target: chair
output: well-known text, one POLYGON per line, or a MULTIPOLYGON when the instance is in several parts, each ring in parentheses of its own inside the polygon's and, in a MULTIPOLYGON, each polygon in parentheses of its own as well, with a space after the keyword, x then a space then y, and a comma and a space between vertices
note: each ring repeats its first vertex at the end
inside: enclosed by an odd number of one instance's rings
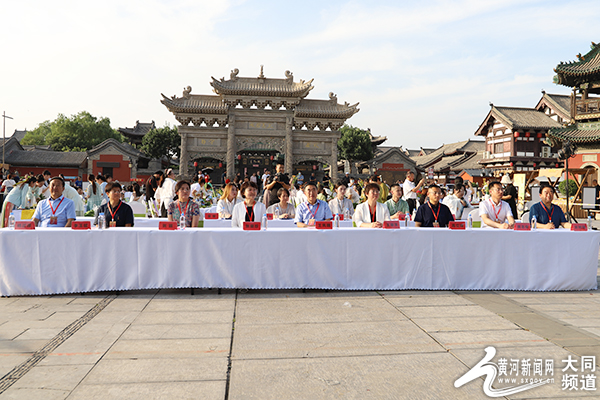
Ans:
POLYGON ((529 213, 530 215, 529 211, 525 212, 521 215, 521 221, 524 222, 529 222, 529 213))
POLYGON ((132 209, 135 218, 136 217, 145 217, 146 215, 146 206, 140 202, 134 201, 133 202, 127 203, 132 209))

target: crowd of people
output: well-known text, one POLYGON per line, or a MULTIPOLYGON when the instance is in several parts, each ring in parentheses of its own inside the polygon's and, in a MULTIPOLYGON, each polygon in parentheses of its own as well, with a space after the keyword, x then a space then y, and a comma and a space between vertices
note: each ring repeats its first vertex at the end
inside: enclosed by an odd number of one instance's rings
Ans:
MULTIPOLYGON (((239 175, 232 181, 227 180, 222 189, 215 190, 208 173, 199 173, 195 182, 177 179, 173 170, 157 171, 145 183, 143 188, 137 183, 123 187, 109 175, 90 175, 85 193, 81 187, 81 180, 77 178, 73 188, 63 176, 51 177, 50 171, 15 181, 13 174, 9 174, 0 187, 5 193, 0 224, 4 227, 12 210, 34 208, 33 221, 41 226, 69 226, 76 217, 86 212, 94 216, 94 226, 103 220, 106 226, 133 226, 135 202, 146 209, 156 204, 156 215, 175 222, 184 219, 187 227, 197 227, 201 216, 200 207, 216 204, 216 211, 221 219, 230 219, 233 227, 242 227, 244 221, 260 222, 265 214, 272 214, 274 218, 293 220, 297 227, 313 227, 317 221, 332 220, 337 215, 342 219, 351 219, 355 226, 362 228, 381 228, 386 220, 413 219, 416 227, 447 227, 452 220, 464 219, 473 208, 471 202, 478 194, 468 182, 457 179, 451 190, 422 179, 416 183, 414 171, 407 172, 406 180, 389 185, 376 174, 366 181, 351 179, 348 174, 335 185, 328 181, 318 182, 313 173, 307 180, 301 172, 292 177, 285 173, 283 164, 278 164, 272 176, 267 170, 261 177, 257 172, 243 179, 239 175)), ((512 229, 517 215, 516 202, 519 195, 506 174, 501 180, 485 184, 489 197, 478 203, 482 227, 512 229)), ((553 186, 544 183, 540 189, 541 201, 531 207, 530 218, 535 218, 538 227, 544 229, 566 228, 570 226, 560 208, 552 203, 555 193, 553 186)))

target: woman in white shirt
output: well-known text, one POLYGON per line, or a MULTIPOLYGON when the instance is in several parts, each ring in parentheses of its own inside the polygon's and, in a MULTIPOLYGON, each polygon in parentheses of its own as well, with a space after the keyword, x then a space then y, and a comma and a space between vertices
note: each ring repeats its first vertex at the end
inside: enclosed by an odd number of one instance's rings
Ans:
POLYGON ((223 194, 217 203, 217 213, 219 214, 219 218, 224 219, 231 219, 235 205, 243 201, 243 199, 238 199, 238 190, 235 184, 230 182, 226 185, 224 189, 223 194))
POLYGON ((175 195, 175 187, 177 183, 175 180, 175 175, 172 169, 166 169, 165 175, 166 177, 161 187, 160 194, 160 208, 162 217, 166 217, 168 208, 173 199, 175 195))
POLYGON ((244 200, 244 201, 235 205, 233 209, 232 218, 232 227, 243 228, 243 222, 248 221, 260 222, 263 216, 266 212, 265 204, 255 201, 259 189, 255 183, 247 181, 242 186, 240 191, 244 200))
POLYGON ((336 197, 329 201, 329 206, 333 214, 340 214, 344 215, 344 210, 348 208, 349 216, 352 217, 354 213, 354 209, 353 204, 351 200, 345 196, 347 188, 345 184, 341 183, 338 183, 335 188, 336 197))
POLYGON ((267 213, 275 214, 275 210, 278 209, 279 211, 278 219, 291 219, 295 218, 295 211, 294 206, 289 202, 289 193, 290 193, 287 189, 282 187, 277 191, 277 195, 280 201, 279 203, 276 203, 267 208, 267 213))
POLYGON ((390 219, 389 211, 386 205, 377 201, 379 197, 380 187, 375 183, 368 183, 364 190, 367 196, 367 200, 357 206, 353 217, 353 221, 357 227, 366 228, 381 228, 384 221, 389 221, 390 219))

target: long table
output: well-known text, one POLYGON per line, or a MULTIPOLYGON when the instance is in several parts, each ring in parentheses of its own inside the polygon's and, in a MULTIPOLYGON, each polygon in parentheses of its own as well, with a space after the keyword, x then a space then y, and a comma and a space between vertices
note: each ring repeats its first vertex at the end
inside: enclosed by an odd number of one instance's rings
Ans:
POLYGON ((230 228, 165 231, 149 228, 111 228, 107 230, 76 231, 66 228, 39 228, 33 231, 0 230, 0 295, 28 295, 159 288, 305 288, 364 290, 420 289, 455 290, 595 290, 600 232, 572 232, 563 230, 526 232, 475 229, 463 231, 427 228, 404 228, 397 230, 345 228, 326 231, 311 229, 272 229, 265 231, 246 231, 230 228))

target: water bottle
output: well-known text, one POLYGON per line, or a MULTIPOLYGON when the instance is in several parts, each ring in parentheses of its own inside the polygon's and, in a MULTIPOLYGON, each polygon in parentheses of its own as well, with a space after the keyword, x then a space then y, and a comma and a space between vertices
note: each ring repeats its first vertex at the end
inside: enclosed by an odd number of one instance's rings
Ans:
POLYGON ((472 213, 470 213, 469 212, 468 217, 467 223, 468 229, 472 229, 473 226, 472 213))
POLYGON ((8 219, 8 226, 10 229, 14 229, 15 223, 15 219, 14 212, 11 211, 11 212, 8 219))
POLYGON ((531 228, 532 230, 536 230, 537 228, 537 219, 535 215, 533 217, 532 215, 531 222, 531 228))
POLYGON ((264 213, 262 218, 261 225, 262 230, 267 230, 267 221, 268 221, 266 213, 264 213))
POLYGON ((340 227, 340 221, 339 214, 336 213, 334 217, 334 228, 337 229, 340 227))
POLYGON ((181 214, 179 221, 179 229, 181 230, 185 230, 186 226, 186 218, 184 214, 181 214))
POLYGON ((280 215, 280 211, 279 206, 276 206, 274 210, 274 216, 273 214, 274 219, 279 219, 280 215))
POLYGON ((588 216, 587 220, 587 224, 588 230, 592 230, 592 217, 590 216, 588 216))
POLYGON ((100 213, 98 217, 98 229, 100 230, 104 230, 106 226, 105 225, 105 218, 104 213, 100 213))
POLYGON ((405 213, 404 226, 407 227, 409 226, 410 215, 409 212, 407 212, 405 213))
POLYGON ((344 220, 349 220, 350 218, 350 212, 348 208, 349 207, 345 207, 344 212, 344 220))

